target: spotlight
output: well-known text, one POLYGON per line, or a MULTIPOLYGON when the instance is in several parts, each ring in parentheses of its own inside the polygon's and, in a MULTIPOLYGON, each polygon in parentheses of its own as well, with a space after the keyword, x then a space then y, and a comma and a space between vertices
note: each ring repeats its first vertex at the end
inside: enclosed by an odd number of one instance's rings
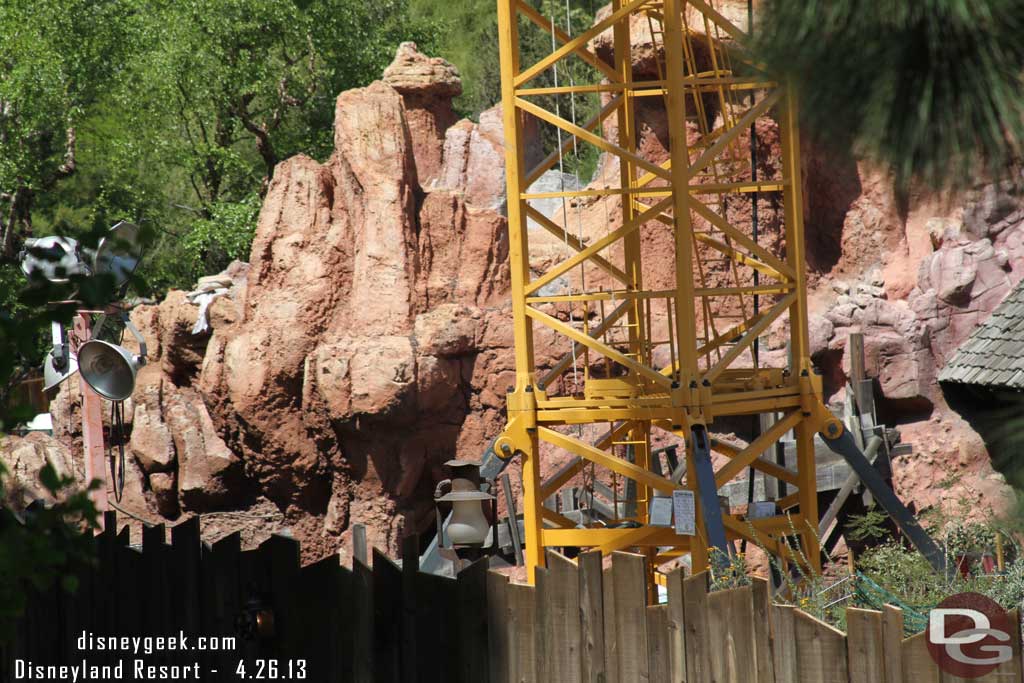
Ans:
POLYGON ((92 261, 92 270, 95 275, 108 273, 113 275, 117 288, 126 285, 142 258, 142 247, 139 240, 139 230, 136 225, 128 222, 122 221, 113 226, 99 243, 92 261))
POLYGON ((89 267, 80 259, 78 242, 71 238, 59 236, 49 236, 40 238, 27 239, 21 255, 22 270, 30 281, 44 279, 54 283, 67 283, 72 275, 85 275, 89 273, 89 267))
POLYGON ((57 322, 51 322, 52 341, 53 347, 44 362, 44 392, 54 388, 78 371, 77 357, 70 352, 70 348, 66 338, 63 326, 57 322))
POLYGON ((142 336, 125 315, 123 319, 125 326, 139 342, 141 353, 135 354, 120 345, 98 339, 91 339, 80 346, 78 352, 78 363, 82 379, 99 395, 111 401, 123 401, 130 397, 135 387, 135 380, 138 369, 146 363, 146 345, 142 336))

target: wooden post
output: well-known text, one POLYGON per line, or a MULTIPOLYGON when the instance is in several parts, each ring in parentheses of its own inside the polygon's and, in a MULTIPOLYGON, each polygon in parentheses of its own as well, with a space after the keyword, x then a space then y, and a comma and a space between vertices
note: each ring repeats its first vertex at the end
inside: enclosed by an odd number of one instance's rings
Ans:
POLYGON ((882 644, 885 679, 886 683, 903 683, 903 665, 902 646, 904 631, 904 621, 902 609, 887 604, 883 607, 882 620, 882 644))
POLYGON ((866 403, 862 393, 862 380, 866 379, 865 368, 864 338, 862 333, 850 333, 847 348, 850 355, 850 385, 853 390, 858 414, 862 413, 866 403))
POLYGON ((366 565, 368 560, 366 534, 365 526, 358 523, 353 525, 352 532, 353 558, 361 562, 366 565))
POLYGON ((644 556, 616 551, 612 557, 612 578, 614 584, 615 617, 618 622, 617 634, 618 677, 619 683, 631 683, 649 680, 649 659, 647 629, 647 618, 646 561, 644 556))
POLYGON ((883 639, 882 612, 853 608, 848 608, 846 612, 847 624, 847 646, 849 665, 849 679, 851 683, 885 683, 885 661, 883 639))
MULTIPOLYGON (((103 400, 84 380, 79 372, 78 381, 82 399, 82 429, 85 460, 85 476, 87 485, 97 479, 102 484, 88 495, 99 512, 100 531, 104 523, 102 513, 109 509, 105 468, 105 450, 103 434, 102 412, 103 400)), ((79 345, 89 340, 91 333, 91 322, 89 313, 80 312, 75 316, 73 329, 79 345)))
POLYGON ((581 622, 580 626, 582 667, 582 683, 599 683, 606 680, 605 645, 605 636, 603 618, 602 556, 599 550, 580 554, 578 558, 579 574, 579 596, 581 622))

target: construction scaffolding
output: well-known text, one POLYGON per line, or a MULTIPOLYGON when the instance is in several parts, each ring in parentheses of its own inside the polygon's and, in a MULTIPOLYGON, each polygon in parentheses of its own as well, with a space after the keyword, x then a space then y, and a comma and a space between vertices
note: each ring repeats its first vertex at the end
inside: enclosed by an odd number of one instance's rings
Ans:
POLYGON ((794 95, 785 85, 771 81, 744 52, 747 34, 705 0, 614 0, 604 18, 574 34, 568 2, 556 17, 519 0, 498 0, 498 10, 506 157, 516 383, 508 398, 508 424, 493 448, 501 458, 521 457, 526 561, 531 579, 547 547, 597 548, 606 553, 632 547, 647 555, 652 569, 689 552, 695 572, 743 538, 782 560, 819 571, 818 520, 813 438, 816 432, 838 439, 844 426, 822 406, 822 386, 809 357, 799 143, 794 95), (721 508, 717 491, 752 467, 786 485, 773 514, 755 519, 721 508), (759 244, 750 220, 737 220, 735 207, 761 197, 783 206, 785 254, 780 255, 759 244), (589 146, 603 153, 602 171, 590 186, 569 183, 551 192, 530 189, 548 170, 566 167, 566 158, 589 146), (659 97, 667 122, 667 158, 659 163, 640 154, 637 106, 659 97), (657 498, 692 490, 696 495, 696 534, 684 535, 650 516, 657 498), (760 177, 749 147, 754 124, 770 118, 778 123, 782 163, 771 177, 760 177), (780 415, 743 448, 713 440, 708 429, 717 420, 763 414, 780 415), (572 481, 582 481, 584 501, 610 493, 602 515, 566 517, 543 504, 572 481), (570 255, 539 273, 532 269, 529 223, 559 238, 570 255), (777 321, 788 319, 789 362, 783 367, 769 367, 758 358, 757 341, 777 321), (670 236, 675 277, 670 287, 648 286, 664 276, 645 261, 645 237, 659 232, 670 236), (541 332, 565 339, 566 356, 552 367, 538 367, 533 340, 541 332), (640 33, 656 57, 657 75, 637 78, 630 49, 640 33), (653 456, 655 438, 674 440, 685 455, 674 472, 663 472, 653 456), (534 168, 527 168, 526 118, 540 121, 546 157, 534 168), (795 442, 796 466, 790 469, 765 456, 789 433, 795 442), (602 227, 585 234, 579 212, 602 204, 608 219, 602 227), (599 99, 597 114, 583 123, 575 119, 587 97, 599 99), (562 211, 550 218, 535 207, 537 200, 562 201, 562 211), (630 505, 618 502, 621 481, 632 482, 630 505), (567 464, 542 483, 547 459, 567 464), (538 34, 551 48, 537 59, 538 34), (612 45, 611 54, 594 49, 600 39, 612 45), (712 467, 711 451, 724 455, 724 464, 712 467))

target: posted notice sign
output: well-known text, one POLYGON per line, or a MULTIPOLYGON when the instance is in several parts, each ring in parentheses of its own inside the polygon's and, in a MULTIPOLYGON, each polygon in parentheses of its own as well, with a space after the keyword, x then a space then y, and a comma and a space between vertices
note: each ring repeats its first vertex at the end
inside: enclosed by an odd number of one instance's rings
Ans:
POLYGON ((689 490, 675 490, 672 495, 673 507, 674 525, 676 534, 692 536, 696 534, 696 516, 694 492, 689 490))

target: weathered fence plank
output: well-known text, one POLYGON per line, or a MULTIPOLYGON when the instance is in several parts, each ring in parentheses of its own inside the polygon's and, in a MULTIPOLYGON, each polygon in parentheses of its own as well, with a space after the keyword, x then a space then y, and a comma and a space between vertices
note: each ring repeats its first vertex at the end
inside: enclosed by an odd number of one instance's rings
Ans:
POLYGON ((602 556, 599 550, 580 554, 577 559, 579 570, 579 585, 581 652, 581 683, 604 683, 607 679, 605 657, 606 657, 603 612, 604 595, 603 591, 602 556))
POLYGON ((458 647, 454 642, 458 637, 457 581, 451 578, 420 572, 416 577, 417 595, 421 598, 416 605, 418 681, 422 683, 446 683, 458 681, 458 647), (450 653, 440 657, 439 653, 450 653))
POLYGON ((287 653, 288 657, 306 659, 307 680, 341 681, 344 673, 336 668, 334 650, 340 646, 341 635, 335 622, 347 617, 342 610, 338 579, 341 570, 337 556, 333 555, 301 569, 298 576, 295 595, 298 605, 297 615, 302 626, 301 632, 302 646, 295 652, 287 653))
POLYGON ((383 553, 374 547, 372 552, 374 634, 373 659, 375 683, 399 683, 401 675, 402 594, 403 581, 402 570, 383 553))
POLYGON ((909 683, 938 683, 940 679, 939 669, 927 651, 927 646, 924 633, 919 633, 903 641, 902 648, 902 663, 904 682, 909 683))
POLYGON ((475 562, 458 573, 456 586, 458 627, 457 631, 459 648, 458 661, 460 680, 466 683, 478 681, 486 681, 488 669, 488 623, 486 606, 487 594, 487 559, 482 559, 475 562))
POLYGON ((403 683, 418 683, 416 621, 416 604, 417 600, 416 577, 419 571, 419 539, 415 534, 403 538, 402 550, 401 613, 400 621, 402 654, 401 661, 401 679, 403 683))
POLYGON ((710 653, 708 609, 708 572, 702 572, 685 579, 683 583, 685 620, 685 641, 687 676, 690 683, 695 683, 712 680, 710 653))
POLYGON ((846 612, 847 624, 847 646, 849 665, 849 683, 884 683, 885 674, 882 623, 882 612, 853 608, 848 608, 846 612))
POLYGON ((904 632, 904 622, 902 610, 891 605, 884 605, 882 616, 882 635, 883 661, 886 683, 903 683, 902 643, 904 632))
POLYGON ((687 682, 685 643, 685 619, 684 586, 685 573, 683 567, 678 567, 667 575, 667 585, 669 613, 668 618, 670 658, 670 680, 674 683, 683 683, 687 682))
POLYGON ((555 650, 547 654, 547 678, 554 682, 570 681, 575 682, 580 681, 582 676, 581 663, 580 598, 579 590, 580 581, 578 569, 572 561, 557 553, 548 550, 546 556, 548 569, 543 607, 545 642, 555 650))
POLYGON ((507 594, 511 637, 509 644, 509 681, 515 683, 537 681, 535 666, 536 656, 535 633, 537 622, 535 588, 527 585, 509 584, 507 594))
POLYGON ((669 631, 669 609, 668 604, 646 606, 646 620, 648 649, 649 683, 671 683, 671 661, 669 631))
POLYGON ((754 647, 753 612, 752 593, 749 587, 713 592, 708 597, 708 643, 713 680, 728 683, 756 680, 756 663, 754 647))
POLYGON ((558 680, 550 676, 550 664, 548 660, 549 654, 553 657, 557 656, 557 644, 550 643, 551 625, 551 612, 549 605, 551 590, 549 586, 550 581, 549 570, 545 567, 536 567, 534 575, 534 598, 535 602, 534 615, 535 622, 534 639, 534 661, 533 666, 537 683, 553 683, 558 680))
POLYGON ((605 643, 605 662, 607 683, 619 683, 619 662, 617 633, 618 629, 617 624, 613 574, 612 567, 603 569, 602 574, 603 579, 602 584, 604 615, 603 619, 605 643))
POLYGON ((843 633, 797 609, 795 615, 795 625, 797 652, 798 680, 802 683, 821 683, 825 681, 835 681, 842 682, 848 680, 848 673, 846 639, 843 633))
POLYGON ((753 612, 754 652, 755 650, 757 679, 758 683, 775 683, 774 665, 771 654, 770 612, 770 590, 767 580, 753 576, 751 585, 753 612))
POLYGON ((612 556, 612 576, 614 583, 615 616, 617 623, 617 633, 618 679, 620 683, 638 683, 649 680, 648 651, 646 613, 647 596, 646 583, 646 558, 641 555, 616 551, 612 556))
POLYGON ((489 683, 510 683, 509 673, 510 663, 509 643, 512 636, 510 628, 510 614, 508 605, 509 582, 507 577, 496 571, 488 571, 487 576, 487 594, 486 599, 488 628, 489 670, 489 683))
POLYGON ((371 569, 358 559, 353 560, 351 595, 353 632, 353 680, 357 683, 372 683, 374 679, 373 674, 373 639, 374 633, 373 578, 371 569))
POLYGON ((795 607, 786 605, 772 605, 771 609, 772 621, 772 647, 773 663, 776 683, 797 683, 800 679, 798 673, 795 614, 795 607))

